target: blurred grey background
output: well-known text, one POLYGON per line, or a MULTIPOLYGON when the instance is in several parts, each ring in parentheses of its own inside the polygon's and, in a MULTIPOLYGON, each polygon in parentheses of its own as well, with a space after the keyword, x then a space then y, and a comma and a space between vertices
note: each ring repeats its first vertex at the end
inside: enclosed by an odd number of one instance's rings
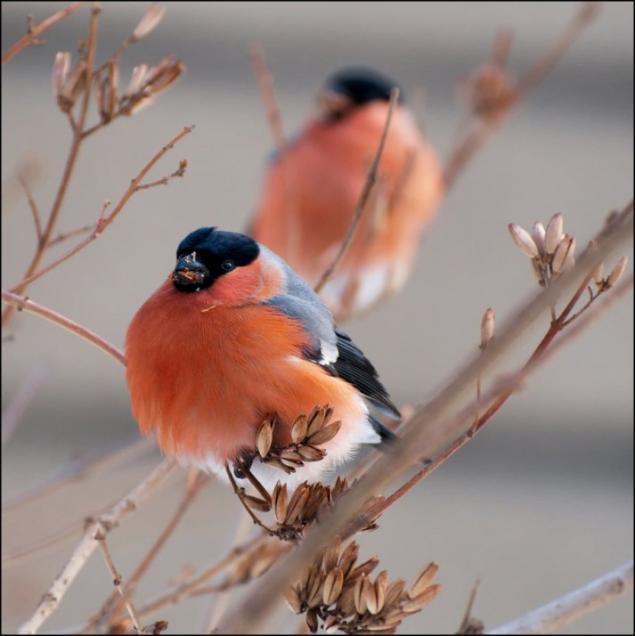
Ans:
MULTIPOLYGON (((122 346, 129 318, 172 268, 175 245, 190 229, 211 224, 235 230, 244 228, 258 195, 265 160, 273 144, 248 57, 248 44, 258 40, 265 48, 288 134, 296 132, 311 113, 315 93, 326 76, 341 65, 371 65, 397 78, 411 95, 418 85, 425 89, 425 131, 441 155, 447 157, 462 110, 455 100, 456 82, 487 56, 497 27, 513 28, 512 69, 525 70, 574 14, 576 3, 170 3, 162 25, 123 57, 123 82, 136 63, 154 63, 171 52, 188 64, 187 74, 152 106, 133 118, 120 120, 85 143, 59 227, 66 230, 94 221, 104 200, 117 201, 139 168, 184 125, 196 123, 196 130, 154 170, 153 178, 173 171, 183 157, 190 163, 185 178, 135 196, 116 223, 82 254, 32 286, 28 294, 122 346)), ((482 579, 475 612, 490 628, 551 599, 632 558, 633 512, 633 312, 630 298, 621 303, 538 374, 467 447, 384 517, 380 530, 361 539, 368 556, 376 552, 393 577, 411 578, 428 559, 439 561, 445 593, 426 610, 403 625, 401 632, 453 632, 459 623, 475 577, 482 579)), ((566 227, 584 246, 610 209, 622 207, 633 194, 633 4, 608 3, 554 72, 511 116, 464 173, 426 237, 416 270, 403 293, 347 328, 374 362, 397 402, 415 404, 429 399, 478 343, 480 314, 491 305, 501 320, 534 289, 529 264, 510 242, 506 226, 511 220, 525 226, 563 211, 566 227)), ((3 451, 3 500, 43 481, 71 459, 136 438, 122 368, 94 348, 35 317, 19 313, 3 344, 3 409, 34 371, 47 373, 15 436, 3 451)), ((45 34, 46 46, 29 48, 2 69, 2 280, 5 288, 18 282, 35 246, 31 218, 13 176, 23 160, 37 160, 44 170, 32 189, 43 211, 49 209, 70 141, 69 129, 52 98, 50 72, 55 51, 72 50, 86 33, 88 10, 84 8, 45 34)), ((85 480, 48 499, 3 513, 3 632, 11 632, 29 614, 71 550, 84 516, 118 498, 157 461, 157 453, 85 480), (16 559, 16 555, 65 528, 76 532, 27 557, 16 559)), ((162 589, 185 561, 200 566, 228 546, 240 508, 229 491, 214 483, 195 506, 138 593, 140 600, 162 589)), ((113 554, 125 577, 177 503, 183 475, 112 535, 113 554)), ((109 591, 110 577, 96 555, 47 627, 51 630, 82 621, 109 591)), ((102 13, 98 57, 103 60, 131 31, 148 4, 108 2, 102 13)), ((570 627, 570 633, 633 633, 632 597, 621 600, 570 627)), ((40 21, 63 3, 2 3, 2 51, 23 35, 28 12, 40 21)), ((197 599, 165 612, 172 633, 200 629, 209 600, 197 599)), ((520 362, 547 325, 546 320, 509 362, 520 362)))

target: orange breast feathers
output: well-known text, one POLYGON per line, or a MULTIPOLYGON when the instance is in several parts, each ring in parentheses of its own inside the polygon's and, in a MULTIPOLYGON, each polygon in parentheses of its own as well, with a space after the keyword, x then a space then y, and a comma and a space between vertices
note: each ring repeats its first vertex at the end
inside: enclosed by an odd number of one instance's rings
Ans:
POLYGON ((224 277, 230 284, 220 279, 212 288, 196 293, 181 293, 167 280, 138 311, 129 328, 126 344, 127 374, 134 416, 145 434, 155 434, 162 450, 167 453, 220 462, 235 459, 243 450, 254 450, 256 429, 267 415, 277 414, 283 425, 277 429, 275 443, 285 445, 290 442, 289 426, 299 414, 309 412, 318 404, 331 404, 345 427, 347 418, 357 422, 365 416, 364 407, 352 386, 329 375, 317 365, 302 359, 302 351, 308 344, 308 336, 300 325, 264 305, 237 299, 237 287, 252 298, 268 293, 254 282, 261 279, 257 265, 239 269, 224 277))
MULTIPOLYGON (((256 212, 253 230, 253 237, 286 259, 296 271, 311 284, 315 284, 334 256, 349 227, 386 120, 388 105, 383 102, 374 102, 335 122, 316 122, 310 125, 297 140, 291 142, 266 175, 262 197, 256 212)), ((423 139, 409 111, 399 106, 393 117, 379 171, 379 180, 349 250, 336 271, 341 279, 353 277, 374 266, 394 265, 395 274, 385 277, 384 285, 394 291, 401 286, 416 254, 422 231, 434 218, 444 190, 441 167, 433 150, 423 139)), ((326 293, 325 298, 336 314, 338 309, 326 293)))

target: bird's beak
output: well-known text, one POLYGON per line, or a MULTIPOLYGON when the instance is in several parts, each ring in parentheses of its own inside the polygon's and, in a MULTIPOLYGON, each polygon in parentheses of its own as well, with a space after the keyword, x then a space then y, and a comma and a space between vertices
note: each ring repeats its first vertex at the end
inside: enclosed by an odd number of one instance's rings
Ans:
POLYGON ((208 278, 210 273, 206 266, 196 260, 196 254, 195 252, 179 259, 172 274, 172 280, 177 288, 185 290, 193 290, 201 287, 204 281, 208 278))
POLYGON ((326 89, 322 89, 318 94, 317 99, 317 107, 322 117, 326 119, 338 118, 342 115, 351 107, 352 103, 348 97, 326 89))

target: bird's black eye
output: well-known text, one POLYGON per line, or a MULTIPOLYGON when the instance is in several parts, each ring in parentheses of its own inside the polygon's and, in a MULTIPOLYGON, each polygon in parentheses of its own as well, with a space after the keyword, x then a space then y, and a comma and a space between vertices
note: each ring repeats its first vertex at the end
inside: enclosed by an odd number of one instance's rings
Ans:
POLYGON ((229 260, 224 260, 221 264, 221 268, 224 272, 228 272, 232 271, 236 267, 235 263, 231 260, 227 259, 229 260))

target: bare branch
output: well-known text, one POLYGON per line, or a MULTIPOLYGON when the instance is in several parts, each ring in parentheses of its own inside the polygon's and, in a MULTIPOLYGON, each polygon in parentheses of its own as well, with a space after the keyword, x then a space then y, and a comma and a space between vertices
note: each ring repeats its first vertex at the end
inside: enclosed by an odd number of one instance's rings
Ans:
POLYGON ((53 310, 32 301, 27 297, 3 290, 2 293, 2 300, 6 303, 15 307, 19 310, 25 310, 48 320, 75 334, 96 346, 110 355, 125 366, 125 358, 123 352, 90 330, 53 310))
POLYGON ((20 628, 19 634, 34 634, 49 617, 55 612, 68 589, 99 544, 98 537, 101 533, 106 534, 128 513, 134 510, 158 488, 176 465, 175 459, 165 459, 139 484, 129 493, 115 504, 109 511, 90 522, 82 539, 60 573, 55 579, 39 604, 34 613, 20 628))
POLYGON ((633 561, 629 562, 546 605, 536 609, 517 619, 485 633, 492 634, 548 634, 559 630, 591 612, 603 607, 633 588, 633 561))
POLYGON ((38 244, 41 242, 43 234, 39 211, 34 199, 31 191, 25 179, 21 175, 17 178, 27 197, 30 209, 33 217, 38 244))
POLYGON ((83 2, 73 2, 63 9, 57 12, 36 25, 29 24, 28 32, 9 49, 2 57, 2 65, 9 61, 25 48, 35 42, 43 33, 54 25, 74 12, 84 4, 83 2))
POLYGON ((395 87, 392 90, 386 120, 376 152, 370 167, 350 225, 337 253, 331 264, 327 268, 322 275, 315 287, 316 294, 320 292, 331 277, 337 266, 343 258, 351 243, 362 216, 371 193, 377 181, 379 164, 382 156, 393 112, 396 107, 399 96, 399 89, 395 87))

